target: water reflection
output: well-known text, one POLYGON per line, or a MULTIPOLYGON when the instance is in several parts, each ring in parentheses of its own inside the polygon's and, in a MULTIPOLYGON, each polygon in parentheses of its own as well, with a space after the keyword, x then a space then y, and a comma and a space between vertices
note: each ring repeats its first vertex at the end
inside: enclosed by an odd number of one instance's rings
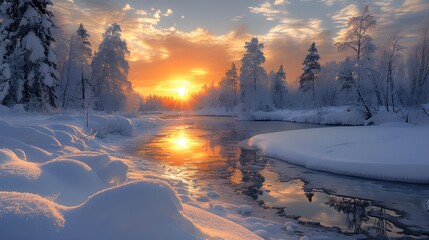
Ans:
POLYGON ((279 215, 298 219, 304 224, 319 224, 326 227, 334 227, 340 229, 344 232, 360 233, 381 238, 390 237, 419 236, 423 238, 428 236, 429 222, 423 223, 429 216, 423 209, 419 210, 419 202, 429 195, 428 187, 412 185, 391 183, 353 178, 317 172, 263 157, 254 149, 240 148, 237 143, 259 133, 300 128, 306 126, 287 123, 259 122, 245 122, 238 124, 234 120, 218 118, 192 118, 192 122, 183 122, 167 126, 156 136, 150 142, 139 147, 138 154, 146 159, 154 159, 177 170, 182 176, 186 176, 188 181, 197 182, 201 185, 211 186, 215 191, 228 190, 241 196, 246 195, 257 201, 265 208, 278 209, 279 215), (386 209, 386 204, 391 209, 405 205, 406 214, 393 210, 386 209))
POLYGON ((207 163, 217 163, 226 161, 228 158, 227 154, 231 152, 225 152, 224 148, 218 144, 214 143, 215 139, 211 137, 210 133, 201 129, 192 129, 187 125, 183 125, 171 129, 167 129, 153 139, 151 142, 140 147, 138 151, 139 155, 149 156, 157 160, 164 161, 173 166, 179 166, 187 164, 194 164, 198 163, 200 168, 208 167, 207 163))

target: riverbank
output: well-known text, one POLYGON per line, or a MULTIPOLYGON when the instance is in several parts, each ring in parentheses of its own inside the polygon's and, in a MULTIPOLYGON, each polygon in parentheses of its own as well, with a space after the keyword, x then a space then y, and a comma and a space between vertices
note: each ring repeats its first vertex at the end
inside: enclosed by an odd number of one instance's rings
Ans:
MULTIPOLYGON (((238 120, 253 121, 281 121, 303 123, 309 123, 327 125, 358 126, 369 125, 379 125, 388 122, 405 122, 405 118, 407 118, 409 123, 420 125, 429 125, 429 117, 420 109, 416 109, 405 112, 400 112, 386 111, 385 107, 380 107, 379 109, 371 119, 366 120, 362 109, 353 105, 348 105, 346 106, 337 106, 308 109, 291 109, 277 110, 269 112, 264 112, 260 111, 247 114, 239 114, 238 109, 214 108, 203 109, 192 112, 186 112, 183 114, 202 116, 236 116, 238 120)), ((429 105, 424 105, 426 111, 429 111, 429 105)))
POLYGON ((403 123, 391 123, 378 126, 362 127, 339 127, 326 129, 310 129, 259 135, 252 137, 249 141, 250 145, 260 148, 264 154, 276 158, 311 169, 346 175, 383 180, 416 183, 429 183, 429 164, 428 160, 429 154, 429 126, 415 126, 403 123))

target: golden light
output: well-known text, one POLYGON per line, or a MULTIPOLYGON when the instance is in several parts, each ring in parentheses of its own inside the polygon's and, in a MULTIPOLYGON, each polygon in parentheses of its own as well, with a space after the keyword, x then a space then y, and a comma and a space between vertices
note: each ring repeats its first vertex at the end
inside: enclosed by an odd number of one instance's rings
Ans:
POLYGON ((182 98, 186 96, 188 91, 186 87, 181 86, 181 88, 180 86, 177 90, 177 94, 180 96, 178 97, 182 97, 182 98))
POLYGON ((177 136, 173 137, 171 140, 173 147, 178 150, 181 149, 187 149, 189 148, 191 144, 190 140, 188 136, 182 132, 177 136))

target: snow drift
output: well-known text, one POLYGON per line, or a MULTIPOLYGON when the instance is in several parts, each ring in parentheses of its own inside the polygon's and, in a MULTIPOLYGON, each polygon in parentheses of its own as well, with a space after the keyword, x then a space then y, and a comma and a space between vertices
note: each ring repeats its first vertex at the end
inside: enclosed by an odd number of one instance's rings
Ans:
POLYGON ((251 138, 248 143, 259 148, 267 155, 312 169, 347 175, 384 180, 417 183, 429 183, 429 126, 414 126, 402 123, 392 123, 370 127, 342 127, 299 130, 259 135, 251 138))

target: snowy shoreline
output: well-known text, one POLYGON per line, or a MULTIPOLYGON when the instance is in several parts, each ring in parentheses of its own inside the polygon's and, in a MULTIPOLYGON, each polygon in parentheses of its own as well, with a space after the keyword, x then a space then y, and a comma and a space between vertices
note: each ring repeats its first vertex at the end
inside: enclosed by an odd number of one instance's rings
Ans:
POLYGON ((429 184, 429 178, 427 174, 429 170, 429 126, 414 126, 403 123, 391 123, 375 126, 343 127, 299 130, 258 135, 253 137, 249 140, 249 145, 260 148, 265 155, 273 157, 311 169, 352 176, 392 181, 429 184))

